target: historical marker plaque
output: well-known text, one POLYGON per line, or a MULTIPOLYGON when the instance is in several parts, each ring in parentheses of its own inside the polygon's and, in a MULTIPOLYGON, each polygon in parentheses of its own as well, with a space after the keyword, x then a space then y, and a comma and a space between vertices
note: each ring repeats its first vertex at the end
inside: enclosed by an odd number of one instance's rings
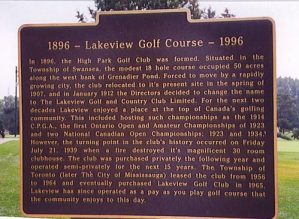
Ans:
POLYGON ((239 19, 198 22, 190 20, 188 12, 179 10, 135 13, 104 13, 99 15, 99 23, 90 25, 25 25, 20 30, 21 103, 22 109, 22 210, 29 215, 52 215, 114 217, 146 216, 252 218, 273 218, 276 214, 275 152, 274 53, 274 27, 270 19, 239 19))

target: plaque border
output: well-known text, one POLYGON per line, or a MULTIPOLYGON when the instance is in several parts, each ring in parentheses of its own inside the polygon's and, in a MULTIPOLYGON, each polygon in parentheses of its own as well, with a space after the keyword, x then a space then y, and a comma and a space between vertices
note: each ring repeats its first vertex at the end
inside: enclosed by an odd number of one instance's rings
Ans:
POLYGON ((179 13, 186 13, 186 18, 189 23, 217 23, 221 22, 258 21, 266 20, 271 22, 272 26, 272 37, 273 43, 272 47, 273 51, 272 55, 273 79, 273 113, 274 131, 273 129, 274 139, 274 187, 274 209, 274 215, 273 219, 278 219, 278 181, 277 136, 277 92, 276 79, 277 75, 276 68, 276 29, 275 22, 272 18, 267 16, 257 17, 231 18, 227 18, 197 19, 192 19, 190 10, 183 8, 179 9, 170 9, 148 10, 142 11, 138 10, 126 11, 107 11, 97 12, 95 22, 89 23, 58 23, 24 24, 18 28, 18 65, 19 73, 18 71, 19 87, 19 117, 20 141, 19 145, 20 159, 19 157, 20 165, 20 201, 19 205, 21 214, 27 217, 59 217, 82 218, 126 218, 139 219, 137 218, 146 219, 196 219, 211 219, 215 218, 224 219, 230 219, 232 218, 220 217, 204 217, 182 216, 161 216, 157 215, 153 216, 139 215, 89 215, 67 214, 34 214, 26 213, 23 208, 24 199, 23 198, 23 121, 22 113, 23 109, 22 96, 22 80, 21 73, 22 75, 21 48, 21 32, 23 28, 34 27, 82 27, 87 26, 91 27, 100 25, 101 16, 143 14, 179 13))

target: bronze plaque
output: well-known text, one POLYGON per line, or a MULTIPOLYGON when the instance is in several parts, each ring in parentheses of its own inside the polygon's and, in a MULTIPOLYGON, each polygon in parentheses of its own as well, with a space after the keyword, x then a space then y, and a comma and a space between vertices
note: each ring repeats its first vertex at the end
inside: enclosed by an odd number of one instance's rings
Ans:
POLYGON ((276 144, 274 49, 274 26, 272 21, 266 18, 246 19, 223 19, 199 21, 191 20, 188 11, 182 10, 104 13, 98 15, 99 22, 95 24, 59 25, 24 25, 19 32, 20 45, 22 142, 22 210, 28 215, 83 217, 179 217, 274 218, 277 210, 275 158, 276 144))

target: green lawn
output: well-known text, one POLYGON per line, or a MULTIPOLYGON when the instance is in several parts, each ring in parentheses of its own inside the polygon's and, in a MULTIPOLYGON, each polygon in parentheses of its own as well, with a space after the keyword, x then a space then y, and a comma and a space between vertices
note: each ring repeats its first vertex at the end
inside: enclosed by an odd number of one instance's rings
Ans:
POLYGON ((290 141, 278 140, 278 172, 279 194, 279 219, 298 219, 299 215, 299 141, 290 141))
MULTIPOLYGON (((297 219, 299 216, 299 141, 290 141, 278 140, 278 164, 279 198, 279 219, 297 219)), ((18 141, 12 141, 0 145, 0 215, 5 216, 20 216, 19 203, 19 147, 18 141)))
POLYGON ((19 163, 19 141, 11 141, 0 145, 0 215, 7 216, 20 216, 19 197, 20 192, 19 163))

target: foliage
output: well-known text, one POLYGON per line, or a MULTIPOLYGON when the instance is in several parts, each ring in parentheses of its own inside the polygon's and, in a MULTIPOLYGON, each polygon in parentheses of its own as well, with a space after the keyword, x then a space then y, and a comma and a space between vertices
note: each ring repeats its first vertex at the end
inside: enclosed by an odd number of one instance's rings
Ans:
POLYGON ((287 130, 291 130, 297 126, 298 122, 298 113, 296 109, 295 99, 288 94, 279 93, 277 97, 278 120, 278 126, 283 133, 287 130))
POLYGON ((278 126, 281 132, 284 133, 285 131, 289 131, 294 129, 295 128, 299 128, 299 81, 298 79, 286 78, 281 78, 281 77, 277 79, 277 107, 278 115, 277 113, 278 122, 278 126))
POLYGON ((285 134, 280 132, 278 132, 277 135, 277 137, 281 138, 285 140, 292 140, 292 138, 285 134))
POLYGON ((223 14, 222 12, 221 16, 224 18, 231 18, 235 17, 235 15, 230 13, 229 9, 227 8, 226 7, 223 14))
MULTIPOLYGON (((191 13, 191 17, 194 19, 200 19, 217 18, 215 17, 222 18, 231 18, 236 16, 231 13, 227 8, 218 16, 216 16, 216 12, 210 6, 208 9, 200 8, 199 0, 94 0, 95 4, 95 8, 88 8, 90 16, 95 21, 97 11, 116 11, 139 10, 143 10, 166 9, 170 9, 185 8, 189 9, 191 13)), ((87 22, 87 18, 84 14, 77 11, 77 17, 79 22, 87 22)))
MULTIPOLYGON (((12 134, 16 133, 15 132, 15 97, 13 96, 7 96, 2 100, 0 100, 0 130, 7 130, 12 134)), ((18 118, 19 106, 19 102, 17 99, 17 135, 18 133, 19 127, 18 118)))
POLYGON ((4 101, 2 100, 0 100, 0 131, 4 130, 4 123, 3 125, 4 121, 3 123, 4 117, 4 110, 3 112, 4 105, 4 101))
POLYGON ((3 119, 2 121, 0 118, 0 131, 4 131, 3 119))
POLYGON ((299 128, 294 128, 293 131, 293 135, 291 136, 295 139, 298 139, 299 141, 299 128))

